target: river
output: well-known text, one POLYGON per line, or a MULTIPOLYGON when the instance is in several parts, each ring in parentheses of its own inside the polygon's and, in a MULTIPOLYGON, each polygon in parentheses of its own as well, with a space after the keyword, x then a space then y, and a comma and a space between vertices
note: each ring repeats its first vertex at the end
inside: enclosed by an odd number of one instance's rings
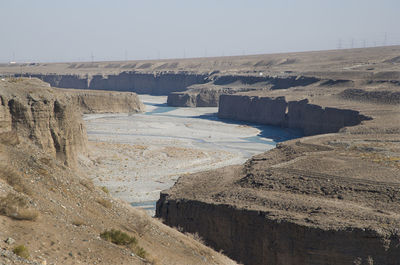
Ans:
POLYGON ((181 175, 242 163, 253 155, 272 149, 278 142, 302 136, 298 131, 270 126, 264 126, 233 121, 217 119, 217 108, 178 108, 166 106, 166 97, 158 96, 141 95, 140 97, 146 108, 146 112, 139 114, 96 114, 84 115, 89 141, 89 153, 88 158, 81 158, 81 166, 89 175, 96 185, 107 187, 113 197, 117 197, 129 202, 135 207, 140 207, 148 210, 150 214, 154 214, 155 203, 158 199, 160 191, 171 187, 181 175))

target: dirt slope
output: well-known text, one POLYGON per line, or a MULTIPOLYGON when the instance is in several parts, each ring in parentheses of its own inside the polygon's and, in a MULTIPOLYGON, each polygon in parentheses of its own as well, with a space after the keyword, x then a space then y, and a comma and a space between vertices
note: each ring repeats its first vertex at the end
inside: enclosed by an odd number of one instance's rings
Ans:
MULTIPOLYGON (((5 80, 0 88, 2 127, 0 140, 0 263, 9 264, 186 264, 236 264, 229 259, 194 240, 195 236, 184 235, 122 202, 111 198, 106 192, 95 186, 82 174, 65 165, 65 161, 47 150, 37 141, 37 137, 28 137, 36 134, 45 139, 44 133, 65 125, 66 119, 70 119, 70 128, 80 121, 71 119, 79 114, 79 107, 72 104, 67 98, 38 81, 27 81, 5 80), (120 246, 102 239, 99 234, 110 229, 120 230, 136 238, 137 243, 130 246, 120 246), (36 112, 32 102, 42 106, 52 105, 62 97, 64 101, 59 105, 64 109, 71 103, 71 117, 53 114, 53 108, 40 107, 40 112, 36 112), (12 253, 13 249, 21 244, 29 250, 29 259, 20 258, 12 253), (20 109, 32 116, 22 116, 20 111, 10 112, 7 103, 13 99, 19 102, 20 109), (24 122, 23 117, 33 117, 38 117, 24 122), (45 121, 52 122, 48 126, 45 121)), ((77 131, 74 137, 80 137, 77 131)), ((60 136, 67 139, 67 134, 60 136)), ((63 128, 59 133, 66 132, 63 128)))

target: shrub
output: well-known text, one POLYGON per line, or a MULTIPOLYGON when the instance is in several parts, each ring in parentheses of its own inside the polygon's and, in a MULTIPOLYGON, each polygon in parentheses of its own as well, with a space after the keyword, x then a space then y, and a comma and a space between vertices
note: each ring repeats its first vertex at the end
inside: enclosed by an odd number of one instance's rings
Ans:
POLYGON ((185 235, 186 235, 192 239, 204 245, 205 245, 205 242, 203 238, 196 232, 192 234, 193 233, 190 233, 186 232, 185 235))
POLYGON ((88 179, 81 179, 80 182, 80 184, 87 188, 89 191, 93 191, 95 188, 93 183, 92 180, 88 179))
POLYGON ((22 192, 28 195, 32 193, 32 191, 24 182, 24 180, 23 173, 19 173, 14 170, 10 167, 8 166, 0 165, 0 178, 4 179, 7 183, 9 185, 13 187, 15 191, 22 192))
POLYGON ((137 239, 134 237, 130 236, 124 232, 123 232, 119 230, 112 229, 109 231, 106 230, 106 231, 100 234, 100 237, 105 240, 113 243, 119 245, 123 245, 127 246, 132 245, 136 245, 137 243, 137 239))
POLYGON ((103 186, 102 185, 101 189, 104 193, 109 194, 110 193, 107 187, 103 186))
POLYGON ((23 258, 28 259, 30 255, 29 256, 29 252, 26 246, 22 245, 17 245, 19 246, 16 246, 13 250, 14 253, 19 256, 23 258))
POLYGON ((114 244, 126 246, 130 248, 135 254, 136 255, 141 258, 145 260, 148 255, 147 252, 142 247, 138 246, 138 242, 136 238, 131 236, 126 233, 119 230, 111 229, 110 231, 106 230, 106 231, 100 234, 100 237, 105 240, 114 243, 114 244))
POLYGON ((147 256, 147 252, 141 247, 136 245, 136 247, 135 245, 132 249, 134 253, 138 256, 143 259, 146 259, 147 256))
POLYGON ((112 203, 108 200, 101 198, 96 200, 96 201, 104 207, 110 209, 112 207, 112 203))
POLYGON ((0 198, 0 214, 4 215, 17 220, 27 220, 34 221, 38 217, 39 213, 37 210, 33 209, 29 209, 27 203, 26 199, 20 196, 16 195, 12 193, 8 193, 6 197, 4 197, 0 198))

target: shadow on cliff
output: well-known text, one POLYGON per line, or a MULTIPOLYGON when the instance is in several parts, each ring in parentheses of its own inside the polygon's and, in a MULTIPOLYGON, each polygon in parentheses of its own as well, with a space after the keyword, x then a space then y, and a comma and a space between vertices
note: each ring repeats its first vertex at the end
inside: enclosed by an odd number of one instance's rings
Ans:
POLYGON ((205 114, 197 116, 191 117, 194 118, 209 120, 222 122, 228 124, 234 124, 240 126, 247 126, 256 128, 260 130, 260 133, 256 136, 271 139, 276 143, 285 141, 297 138, 303 137, 304 135, 300 129, 285 128, 277 126, 265 125, 253 123, 242 121, 227 119, 222 119, 217 116, 217 113, 208 113, 210 114, 205 114))

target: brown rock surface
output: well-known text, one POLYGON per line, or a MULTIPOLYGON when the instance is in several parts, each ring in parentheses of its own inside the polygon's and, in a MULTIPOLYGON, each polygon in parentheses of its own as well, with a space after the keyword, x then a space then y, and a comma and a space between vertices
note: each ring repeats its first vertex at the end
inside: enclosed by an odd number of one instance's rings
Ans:
MULTIPOLYGON (((397 102, 399 70, 382 73, 378 65, 373 66, 376 72, 369 74, 351 70, 357 68, 343 65, 343 72, 336 68, 336 61, 327 61, 326 65, 332 64, 332 68, 325 72, 303 69, 307 73, 313 73, 316 77, 333 78, 304 86, 273 90, 259 90, 220 96, 219 117, 302 129, 305 135, 315 135, 279 144, 276 148, 266 153, 255 156, 242 165, 181 177, 171 189, 163 192, 157 206, 157 216, 163 218, 168 225, 181 227, 186 231, 199 233, 209 245, 222 250, 234 259, 245 264, 299 265, 318 264, 340 265, 345 264, 400 264, 399 201, 400 183, 400 107, 397 102), (370 79, 391 78, 390 82, 375 82, 370 79), (337 82, 339 78, 352 81, 337 82)), ((367 55, 362 61, 371 60, 367 55)), ((316 66, 310 63, 310 69, 316 66)))
MULTIPOLYGON (((80 115, 79 107, 73 104, 70 97, 38 80, 0 80, 1 115, 0 150, 0 263, 9 264, 173 264, 234 264, 236 263, 198 242, 193 235, 185 235, 164 225, 141 211, 136 210, 126 203, 112 198, 83 175, 64 165, 64 160, 55 159, 55 155, 58 151, 68 159, 73 159, 72 146, 81 152, 85 146, 85 132, 80 115), (117 245, 101 239, 100 233, 111 229, 117 229, 137 238, 137 245, 145 251, 144 259, 139 257, 140 249, 133 247, 117 245), (11 252, 17 245, 24 245, 30 251, 28 260, 17 256, 11 252), (57 143, 62 143, 63 149, 57 150, 57 143), (55 140, 52 134, 58 136, 55 140)), ((109 99, 107 92, 104 99, 109 99)))
POLYGON ((1 102, 0 111, 3 117, 1 131, 5 132, 13 130, 23 139, 30 139, 46 152, 62 161, 67 165, 72 167, 76 167, 76 155, 86 152, 86 145, 87 141, 86 132, 80 113, 72 103, 65 96, 50 88, 49 85, 38 80, 32 79, 7 79, 0 82, 0 92, 1 102))

